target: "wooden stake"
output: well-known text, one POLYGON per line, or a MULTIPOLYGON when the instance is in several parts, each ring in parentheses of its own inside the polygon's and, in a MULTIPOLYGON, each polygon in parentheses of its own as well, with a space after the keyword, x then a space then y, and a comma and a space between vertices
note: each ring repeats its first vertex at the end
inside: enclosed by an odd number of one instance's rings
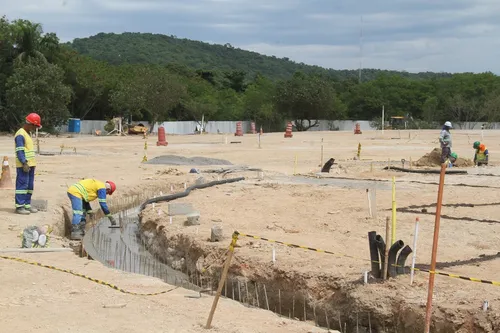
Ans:
POLYGON ((387 279, 388 269, 388 254, 390 246, 389 242, 390 236, 390 218, 388 217, 386 217, 386 239, 385 258, 383 270, 383 279, 385 280, 387 279))
POLYGON ((234 250, 237 240, 239 234, 233 233, 231 244, 230 244, 227 258, 224 266, 223 271, 215 297, 212 306, 207 322, 205 328, 210 329, 214 314, 221 294, 222 289, 226 280, 232 257, 233 257, 234 250))
POLYGON ((438 192, 436 207, 435 220, 434 234, 432 251, 430 272, 429 279, 428 296, 426 308, 425 333, 430 333, 431 320, 432 316, 432 307, 434 284, 437 255, 438 242, 439 238, 440 220, 442 204, 443 197, 444 183, 446 167, 446 163, 443 163, 441 166, 440 178, 438 192))

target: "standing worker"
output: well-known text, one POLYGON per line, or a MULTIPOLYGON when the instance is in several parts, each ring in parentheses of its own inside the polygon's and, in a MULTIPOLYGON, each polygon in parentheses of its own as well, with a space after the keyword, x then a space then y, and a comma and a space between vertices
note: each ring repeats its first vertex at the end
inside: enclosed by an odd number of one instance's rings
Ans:
POLYGON ((474 164, 478 166, 484 165, 488 165, 489 152, 486 146, 478 141, 474 142, 473 147, 476 151, 475 150, 474 160, 474 164))
POLYGON ((31 199, 34 188, 34 180, 36 164, 34 146, 33 141, 30 135, 36 128, 41 128, 41 117, 35 113, 31 113, 26 118, 26 122, 23 127, 16 132, 14 140, 15 141, 16 163, 16 180, 15 201, 16 213, 24 215, 28 215, 31 213, 38 213, 37 209, 31 206, 31 199))
POLYGON ((93 211, 89 203, 97 198, 101 208, 106 217, 108 217, 112 226, 116 225, 116 221, 110 212, 106 202, 106 195, 112 195, 116 188, 116 184, 110 181, 103 182, 93 179, 84 179, 68 188, 67 194, 71 202, 73 213, 71 233, 71 240, 81 240, 84 235, 86 220, 84 215, 89 214, 93 211))
POLYGON ((441 147, 442 151, 441 158, 441 163, 445 163, 448 159, 451 153, 452 143, 452 139, 451 135, 450 130, 452 126, 451 122, 447 121, 444 124, 444 125, 440 134, 439 140, 441 147))

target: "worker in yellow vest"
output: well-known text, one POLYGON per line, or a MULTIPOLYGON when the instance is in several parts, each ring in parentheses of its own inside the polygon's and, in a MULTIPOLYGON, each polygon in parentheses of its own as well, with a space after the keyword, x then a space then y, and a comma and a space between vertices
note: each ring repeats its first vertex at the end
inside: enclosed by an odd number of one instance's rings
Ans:
POLYGON ((36 164, 35 153, 33 141, 30 135, 36 128, 41 128, 41 117, 35 113, 31 113, 26 118, 26 122, 23 127, 16 132, 14 140, 15 142, 16 164, 16 179, 15 202, 16 211, 18 214, 27 215, 38 212, 37 208, 31 207, 31 198, 34 188, 34 180, 36 164))
POLYGON ((488 165, 489 152, 486 146, 478 141, 474 142, 473 147, 476 151, 475 150, 474 161, 475 165, 479 166, 484 165, 488 165))
POLYGON ((117 224, 114 218, 111 214, 106 202, 106 195, 112 195, 116 188, 115 182, 109 181, 103 182, 93 179, 84 179, 68 188, 67 194, 71 202, 73 213, 71 233, 71 240, 80 240, 83 238, 85 231, 85 218, 86 214, 91 212, 90 202, 97 199, 104 214, 110 221, 112 226, 117 224))

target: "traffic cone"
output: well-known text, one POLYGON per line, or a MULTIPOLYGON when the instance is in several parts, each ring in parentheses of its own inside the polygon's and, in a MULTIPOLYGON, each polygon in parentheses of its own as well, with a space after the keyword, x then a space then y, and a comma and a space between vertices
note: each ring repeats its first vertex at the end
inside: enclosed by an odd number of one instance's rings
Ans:
POLYGON ((239 121, 236 125, 236 131, 235 136, 243 136, 242 123, 240 122, 239 121))
POLYGON ((13 185, 12 184, 12 179, 10 173, 10 169, 7 156, 4 156, 3 160, 1 177, 0 180, 0 189, 14 189, 13 185))
POLYGON ((286 129, 286 131, 284 135, 284 138, 291 138, 293 137, 292 130, 292 123, 290 122, 288 122, 286 129))
POLYGON ((165 130, 163 126, 162 126, 158 128, 158 137, 157 146, 167 146, 168 144, 168 142, 166 140, 166 135, 165 130))

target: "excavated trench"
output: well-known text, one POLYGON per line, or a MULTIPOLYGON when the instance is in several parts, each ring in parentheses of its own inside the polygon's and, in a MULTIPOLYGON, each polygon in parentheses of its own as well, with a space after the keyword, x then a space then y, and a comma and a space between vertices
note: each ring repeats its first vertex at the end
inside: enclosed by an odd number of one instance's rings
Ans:
MULTIPOLYGON (((423 308, 418 304, 410 304, 396 291, 391 295, 364 289, 362 278, 349 280, 344 277, 327 274, 304 273, 280 268, 248 258, 243 258, 236 255, 233 260, 221 295, 249 306, 270 310, 281 316, 298 320, 309 321, 314 325, 346 332, 416 332, 423 331, 423 308), (367 298, 366 293, 372 293, 367 298)), ((88 255, 109 267, 156 277, 172 285, 180 286, 202 293, 215 291, 219 282, 224 261, 227 255, 227 249, 201 242, 185 234, 177 234, 167 235, 163 227, 154 221, 141 221, 141 211, 156 202, 169 201, 189 195, 190 191, 242 180, 245 178, 236 178, 191 186, 184 192, 150 199, 140 205, 119 213, 121 228, 109 228, 109 222, 102 220, 86 234, 83 242, 88 255)), ((458 323, 439 308, 434 316, 433 332, 470 332, 463 329, 463 323, 458 323)), ((481 324, 471 323, 474 332, 490 332, 481 324)), ((354 182, 355 186, 366 188, 366 183, 354 182)), ((310 183, 312 181, 303 179, 298 182, 310 183)), ((370 280, 371 284, 379 282, 370 280)))

